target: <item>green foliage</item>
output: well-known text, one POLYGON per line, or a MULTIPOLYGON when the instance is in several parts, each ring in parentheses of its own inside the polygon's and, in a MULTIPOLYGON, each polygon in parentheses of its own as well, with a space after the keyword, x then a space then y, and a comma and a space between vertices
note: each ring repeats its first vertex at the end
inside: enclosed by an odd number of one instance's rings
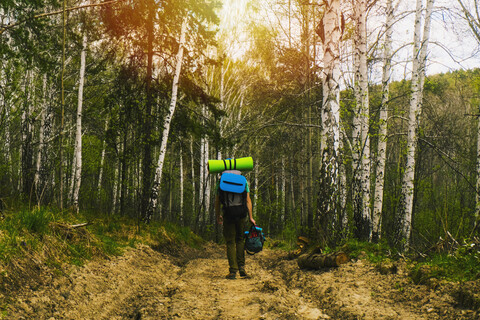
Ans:
POLYGON ((480 277, 480 252, 470 251, 466 248, 460 248, 452 254, 444 253, 435 254, 429 257, 424 261, 416 263, 413 263, 410 274, 413 280, 417 283, 425 283, 425 281, 431 278, 453 281, 467 281, 478 280, 480 277))
POLYGON ((86 260, 88 260, 92 258, 92 253, 91 249, 83 244, 68 244, 68 249, 70 261, 73 265, 82 266, 86 260))
POLYGON ((359 241, 354 239, 350 239, 343 245, 336 249, 344 251, 349 254, 350 258, 365 258, 374 263, 377 263, 382 261, 396 256, 397 252, 395 249, 389 247, 387 243, 382 241, 378 243, 364 242, 359 241))
MULTIPOLYGON (((436 253, 423 258, 422 261, 415 261, 410 258, 406 258, 409 274, 413 281, 418 284, 426 284, 429 279, 434 278, 441 280, 456 281, 468 281, 480 279, 480 251, 474 250, 476 246, 468 245, 462 245, 453 253, 436 253)), ((400 256, 396 250, 388 246, 385 242, 377 243, 360 242, 355 240, 350 240, 341 247, 334 249, 337 251, 342 250, 348 253, 351 258, 363 258, 375 264, 399 260, 400 256)), ((332 250, 326 248, 327 252, 332 250)), ((400 258, 405 260, 405 257, 400 258)))
POLYGON ((36 208, 32 210, 24 209, 18 212, 8 212, 4 222, 0 226, 0 257, 4 262, 14 259, 21 259, 26 249, 30 254, 41 253, 47 245, 47 251, 57 252, 44 262, 52 268, 57 269, 65 262, 80 266, 92 258, 122 254, 124 248, 133 247, 140 242, 152 245, 158 248, 165 246, 186 246, 198 248, 204 243, 203 239, 192 232, 190 228, 179 226, 174 223, 153 223, 149 225, 143 225, 140 230, 136 220, 127 218, 111 217, 104 219, 95 219, 91 214, 81 215, 74 218, 68 213, 55 213, 47 208, 36 208), (67 226, 88 220, 93 223, 85 227, 71 229, 67 226))
POLYGON ((158 241, 159 246, 166 245, 171 243, 180 244, 186 245, 194 248, 198 248, 205 242, 202 238, 192 232, 190 228, 180 226, 174 223, 168 222, 162 224, 154 223, 146 227, 147 232, 151 234, 153 238, 158 241))
POLYGON ((48 227, 49 223, 55 220, 54 214, 48 209, 40 208, 42 209, 25 210, 20 211, 17 217, 18 221, 17 222, 19 226, 29 232, 35 233, 41 236, 42 235, 49 232, 48 227))

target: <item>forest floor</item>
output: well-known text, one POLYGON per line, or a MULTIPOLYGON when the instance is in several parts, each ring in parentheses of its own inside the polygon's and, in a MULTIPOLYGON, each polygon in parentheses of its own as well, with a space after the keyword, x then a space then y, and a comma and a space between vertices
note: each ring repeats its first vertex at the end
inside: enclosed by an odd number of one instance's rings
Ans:
POLYGON ((190 249, 175 247, 161 253, 145 245, 129 248, 120 256, 90 261, 81 267, 70 266, 63 274, 45 276, 41 284, 20 289, 11 299, 2 316, 7 319, 245 319, 480 319, 479 306, 464 292, 480 292, 480 282, 466 283, 437 283, 433 285, 414 285, 400 264, 395 274, 381 275, 374 266, 365 260, 353 260, 337 268, 313 271, 299 269, 296 260, 288 260, 285 252, 267 249, 254 256, 247 256, 247 270, 252 278, 230 280, 224 279, 228 268, 223 246, 209 244, 204 249, 190 249))

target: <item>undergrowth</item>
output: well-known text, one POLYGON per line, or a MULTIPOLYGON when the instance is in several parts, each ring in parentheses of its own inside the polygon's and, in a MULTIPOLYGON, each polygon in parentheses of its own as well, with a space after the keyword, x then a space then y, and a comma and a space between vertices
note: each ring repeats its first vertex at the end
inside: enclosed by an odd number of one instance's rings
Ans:
POLYGON ((165 247, 174 247, 178 250, 182 250, 182 246, 187 246, 199 248, 204 241, 188 228, 178 226, 174 224, 153 222, 149 224, 139 224, 133 219, 88 213, 75 214, 69 211, 62 211, 46 208, 23 209, 3 211, 0 220, 0 319, 8 318, 7 310, 17 289, 27 287, 35 287, 39 284, 43 283, 43 279, 50 279, 55 275, 64 275, 70 269, 68 265, 81 266, 91 259, 119 255, 128 247, 135 247, 139 242, 161 250, 165 247))
POLYGON ((4 213, 4 217, 0 224, 0 265, 7 265, 14 259, 21 259, 27 255, 35 254, 43 255, 47 265, 57 267, 64 263, 70 263, 76 265, 81 265, 92 258, 109 256, 120 255, 125 247, 133 247, 138 243, 159 246, 175 243, 197 248, 201 246, 203 240, 192 232, 189 228, 181 227, 171 223, 161 223, 155 222, 139 225, 136 220, 124 217, 116 217, 107 215, 103 217, 89 213, 74 214, 68 211, 61 212, 48 208, 36 208, 32 209, 11 210, 4 213), (87 226, 72 228, 72 225, 88 222, 87 226))
POLYGON ((454 250, 424 254, 414 253, 401 254, 396 250, 390 247, 385 243, 372 243, 349 240, 346 244, 339 249, 347 251, 351 258, 364 258, 371 262, 376 264, 388 261, 397 261, 402 260, 406 262, 407 270, 410 276, 415 283, 424 283, 426 279, 437 278, 435 279, 450 281, 471 281, 480 279, 480 250, 467 242, 454 250))

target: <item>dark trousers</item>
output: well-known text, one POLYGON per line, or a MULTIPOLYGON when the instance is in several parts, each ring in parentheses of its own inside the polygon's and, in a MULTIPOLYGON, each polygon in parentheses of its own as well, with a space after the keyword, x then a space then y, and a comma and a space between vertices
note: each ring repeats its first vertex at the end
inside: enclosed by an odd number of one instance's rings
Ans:
POLYGON ((223 229, 223 233, 226 243, 227 253, 227 257, 229 265, 229 272, 245 271, 244 231, 245 224, 246 218, 239 220, 232 220, 224 219, 223 229))

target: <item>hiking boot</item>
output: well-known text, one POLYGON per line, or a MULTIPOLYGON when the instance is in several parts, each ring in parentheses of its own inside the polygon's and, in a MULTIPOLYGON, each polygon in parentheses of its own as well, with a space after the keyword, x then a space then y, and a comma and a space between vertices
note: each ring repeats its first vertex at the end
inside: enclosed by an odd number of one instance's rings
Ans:
POLYGON ((241 271, 240 272, 240 277, 244 279, 246 278, 250 278, 250 276, 243 270, 241 271))
POLYGON ((229 279, 234 279, 236 278, 236 274, 235 272, 231 272, 224 278, 229 279))

